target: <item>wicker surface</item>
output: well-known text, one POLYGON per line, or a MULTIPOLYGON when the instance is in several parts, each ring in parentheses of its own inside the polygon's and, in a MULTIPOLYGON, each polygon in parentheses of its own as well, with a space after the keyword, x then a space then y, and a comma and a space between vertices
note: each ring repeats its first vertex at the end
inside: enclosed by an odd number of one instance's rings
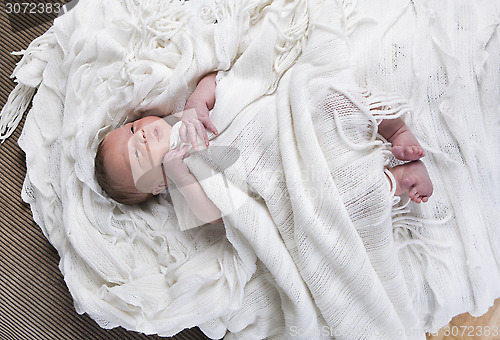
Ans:
MULTIPOLYGON (((29 206, 21 200, 20 194, 26 170, 24 155, 16 143, 22 129, 22 123, 12 136, 0 146, 0 317, 0 340, 37 339, 161 339, 156 336, 147 336, 122 329, 104 330, 86 315, 78 315, 75 311, 72 300, 58 267, 59 258, 57 252, 47 241, 38 227, 33 221, 29 206)), ((10 55, 11 51, 17 51, 27 47, 30 41, 42 34, 50 26, 52 17, 8 16, 6 3, 10 1, 1 1, 0 50, 1 58, 0 81, 0 106, 4 105, 8 95, 15 85, 9 77, 19 57, 10 55)), ((207 339, 197 328, 179 333, 174 339, 207 339)))

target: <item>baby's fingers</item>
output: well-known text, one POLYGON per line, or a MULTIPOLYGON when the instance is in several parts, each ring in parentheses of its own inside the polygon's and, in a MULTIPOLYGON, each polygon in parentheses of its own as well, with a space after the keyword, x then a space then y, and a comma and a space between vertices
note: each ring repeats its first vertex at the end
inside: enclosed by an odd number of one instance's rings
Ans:
POLYGON ((188 139, 195 151, 198 151, 198 146, 197 133, 197 129, 193 126, 189 126, 188 129, 187 135, 188 139))
POLYGON ((204 117, 201 119, 204 126, 207 129, 216 135, 218 134, 217 128, 215 126, 208 116, 206 117, 204 117))
POLYGON ((181 124, 179 131, 179 135, 182 142, 184 143, 188 143, 187 130, 187 128, 185 124, 181 124))
POLYGON ((209 145, 209 141, 207 133, 205 129, 205 127, 202 122, 199 121, 197 125, 197 130, 198 134, 201 138, 206 146, 208 146, 209 145))
POLYGON ((189 148, 189 146, 188 145, 184 145, 181 150, 182 154, 182 160, 187 158, 191 155, 187 152, 189 148))

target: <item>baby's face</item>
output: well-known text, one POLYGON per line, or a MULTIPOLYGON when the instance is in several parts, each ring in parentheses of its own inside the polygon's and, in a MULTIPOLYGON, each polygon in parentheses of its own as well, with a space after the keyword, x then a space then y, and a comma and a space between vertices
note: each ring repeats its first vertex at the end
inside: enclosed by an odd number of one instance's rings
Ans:
POLYGON ((134 122, 129 123, 121 127, 110 132, 106 137, 105 145, 107 150, 105 159, 108 170, 112 176, 117 176, 122 179, 135 186, 139 191, 156 194, 162 191, 166 186, 161 165, 164 156, 169 150, 171 126, 161 118, 154 116, 148 116, 134 122))

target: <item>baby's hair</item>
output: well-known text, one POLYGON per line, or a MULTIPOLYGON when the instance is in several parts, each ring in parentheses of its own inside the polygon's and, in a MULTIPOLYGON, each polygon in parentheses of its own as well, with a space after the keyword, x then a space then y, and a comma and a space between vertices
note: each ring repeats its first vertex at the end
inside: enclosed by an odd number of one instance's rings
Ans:
POLYGON ((95 159, 95 175, 97 182, 101 187, 111 198, 120 203, 130 205, 140 204, 153 196, 153 194, 140 192, 135 187, 131 187, 125 183, 113 179, 106 168, 105 163, 105 154, 104 150, 105 138, 99 143, 95 159))

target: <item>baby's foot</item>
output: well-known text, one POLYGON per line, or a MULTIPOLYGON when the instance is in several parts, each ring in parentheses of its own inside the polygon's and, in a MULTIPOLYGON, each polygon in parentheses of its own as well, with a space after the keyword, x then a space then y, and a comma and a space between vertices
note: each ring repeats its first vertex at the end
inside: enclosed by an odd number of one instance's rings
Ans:
POLYGON ((415 161, 425 156, 425 152, 412 132, 402 119, 398 118, 394 119, 384 119, 379 125, 379 133, 387 139, 392 145, 392 154, 398 159, 405 161, 415 161))
POLYGON ((433 185, 423 161, 415 161, 407 163, 391 168, 390 170, 396 181, 396 190, 395 195, 400 195, 407 192, 411 200, 417 203, 427 202, 433 191, 433 185))

